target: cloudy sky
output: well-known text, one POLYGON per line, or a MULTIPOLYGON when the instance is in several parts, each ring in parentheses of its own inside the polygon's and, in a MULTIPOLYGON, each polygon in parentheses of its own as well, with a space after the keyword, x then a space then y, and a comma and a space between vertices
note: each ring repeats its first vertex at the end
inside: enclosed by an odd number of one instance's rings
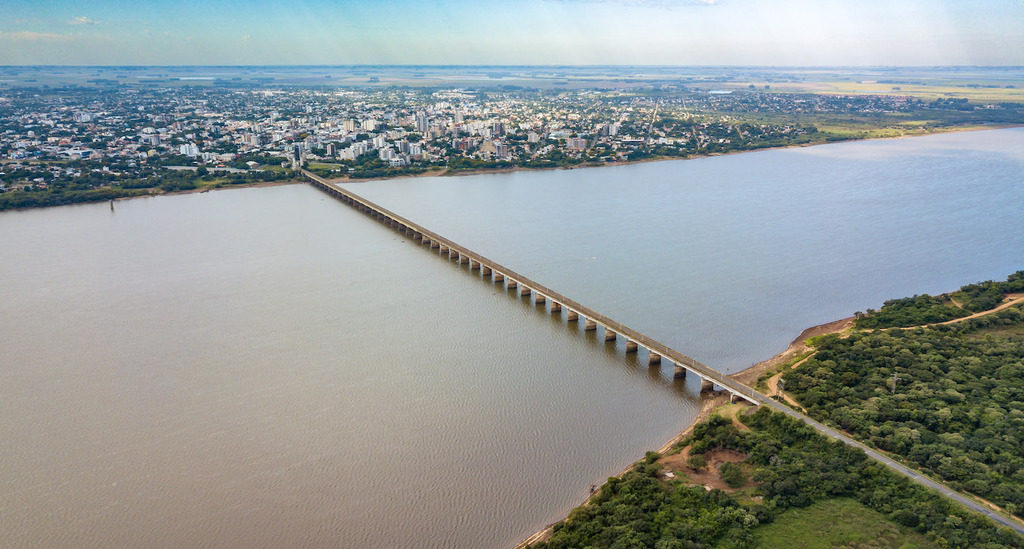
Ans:
POLYGON ((137 1, 117 0, 1 0, 0 5, 0 64, 168 65, 253 64, 549 64, 756 65, 1024 65, 1024 0, 437 0, 206 0, 137 1))

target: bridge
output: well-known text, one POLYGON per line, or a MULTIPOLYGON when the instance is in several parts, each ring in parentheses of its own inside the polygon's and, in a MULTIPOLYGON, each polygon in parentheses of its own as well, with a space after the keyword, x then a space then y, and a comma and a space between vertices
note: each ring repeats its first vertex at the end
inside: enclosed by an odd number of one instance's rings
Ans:
POLYGON ((521 296, 529 298, 537 305, 543 306, 554 315, 564 315, 567 322, 583 322, 584 331, 602 331, 604 342, 612 342, 621 337, 625 340, 625 353, 646 353, 648 366, 660 366, 664 361, 673 364, 675 378, 686 378, 688 373, 700 377, 702 392, 713 390, 717 387, 729 393, 731 400, 742 399, 752 403, 762 402, 764 397, 749 387, 732 379, 688 356, 612 319, 607 317, 564 295, 492 260, 468 249, 354 193, 329 182, 307 171, 303 170, 314 186, 386 225, 458 263, 468 265, 471 271, 480 271, 483 277, 492 279, 494 283, 503 284, 507 291, 516 291, 521 296))
POLYGON ((544 305, 551 314, 564 314, 567 322, 584 322, 584 331, 597 331, 598 327, 602 327, 604 342, 611 342, 621 337, 626 340, 626 353, 638 353, 641 346, 645 349, 649 366, 656 366, 667 360, 673 362, 675 378, 685 378, 689 371, 701 379, 701 392, 712 390, 717 386, 728 392, 731 400, 742 399, 754 404, 762 404, 803 422, 825 436, 862 450, 870 457, 914 481, 931 489, 971 510, 982 514, 1004 526, 1024 535, 1024 525, 995 511, 979 502, 967 497, 842 433, 811 418, 735 380, 726 376, 690 357, 648 337, 506 267, 445 238, 380 206, 303 169, 303 174, 312 181, 312 185, 382 223, 408 236, 451 260, 455 260, 497 283, 503 283, 507 291, 517 291, 520 296, 531 297, 536 305, 544 305))

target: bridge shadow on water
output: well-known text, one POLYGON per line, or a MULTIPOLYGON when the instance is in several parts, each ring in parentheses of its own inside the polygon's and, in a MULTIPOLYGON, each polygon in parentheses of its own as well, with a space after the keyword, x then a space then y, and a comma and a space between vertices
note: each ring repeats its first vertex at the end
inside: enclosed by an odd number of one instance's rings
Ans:
MULTIPOLYGON (((675 378, 672 363, 649 365, 647 351, 641 353, 636 351, 628 352, 625 338, 619 337, 611 341, 605 341, 603 333, 596 330, 586 330, 583 319, 572 321, 567 320, 567 310, 551 312, 551 299, 538 303, 532 293, 522 294, 519 287, 508 287, 505 281, 495 281, 492 276, 482 275, 482 269, 469 263, 461 263, 457 256, 452 257, 410 237, 397 228, 387 227, 400 236, 403 242, 419 248, 425 253, 447 264, 451 270, 480 284, 490 286, 492 296, 502 296, 507 303, 528 308, 539 322, 544 322, 553 330, 560 332, 567 337, 581 338, 589 345, 597 349, 613 363, 617 363, 631 377, 644 378, 650 386, 669 391, 686 402, 693 402, 705 396, 701 391, 700 377, 675 378)), ((367 220, 381 224, 379 220, 367 217, 367 220)))

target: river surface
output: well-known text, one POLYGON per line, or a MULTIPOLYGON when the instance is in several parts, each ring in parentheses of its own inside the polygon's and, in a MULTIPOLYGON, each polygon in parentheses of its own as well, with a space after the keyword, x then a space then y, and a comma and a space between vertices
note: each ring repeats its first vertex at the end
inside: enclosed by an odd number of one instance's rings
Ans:
MULTIPOLYGON (((694 381, 673 382, 668 367, 651 370, 623 354, 622 343, 608 345, 416 244, 308 186, 282 186, 128 201, 0 214, 0 547, 506 547, 564 513, 598 483, 685 428, 700 405, 694 381)), ((1014 129, 812 147, 612 168, 400 180, 349 185, 354 191, 723 371, 732 372, 778 352, 803 329, 914 292, 939 292, 1024 269, 1024 130, 1014 129)))
POLYGON ((724 372, 735 373, 780 351, 803 329, 881 306, 884 300, 920 293, 942 293, 979 280, 1000 279, 1024 267, 1024 127, 887 140, 876 140, 603 168, 412 179, 344 185, 350 190, 570 297, 597 311, 724 372))

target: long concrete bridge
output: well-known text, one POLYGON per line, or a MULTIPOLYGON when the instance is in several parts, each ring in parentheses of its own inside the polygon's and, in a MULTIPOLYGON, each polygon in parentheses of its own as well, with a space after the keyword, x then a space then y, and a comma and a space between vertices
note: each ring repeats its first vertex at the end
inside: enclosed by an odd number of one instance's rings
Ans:
POLYGON ((625 353, 645 353, 649 366, 658 366, 665 362, 673 363, 675 378, 685 378, 689 374, 698 376, 701 381, 701 392, 717 388, 728 392, 733 400, 739 398, 755 403, 763 400, 757 392, 688 356, 661 343, 490 259, 468 249, 372 202, 304 170, 303 172, 316 187, 373 218, 452 260, 468 265, 470 270, 479 270, 483 277, 487 277, 524 297, 532 298, 535 304, 545 306, 551 314, 564 315, 567 322, 582 322, 585 331, 602 331, 604 342, 612 342, 620 338, 625 339, 625 353))
POLYGON ((1023 535, 1024 525, 997 512, 945 486, 866 446, 860 442, 722 374, 688 356, 654 340, 512 270, 443 237, 380 206, 303 169, 303 174, 311 180, 312 185, 384 224, 408 236, 451 260, 456 260, 474 270, 522 296, 531 296, 534 303, 545 306, 550 313, 561 315, 564 311, 566 322, 583 322, 585 331, 603 330, 604 341, 609 342, 624 337, 626 353, 638 353, 641 347, 645 350, 649 366, 658 366, 665 360, 674 363, 674 377, 685 378, 688 372, 700 377, 702 392, 719 387, 728 392, 733 400, 740 398, 755 404, 762 404, 801 421, 826 436, 862 450, 869 456, 897 472, 1023 535))

